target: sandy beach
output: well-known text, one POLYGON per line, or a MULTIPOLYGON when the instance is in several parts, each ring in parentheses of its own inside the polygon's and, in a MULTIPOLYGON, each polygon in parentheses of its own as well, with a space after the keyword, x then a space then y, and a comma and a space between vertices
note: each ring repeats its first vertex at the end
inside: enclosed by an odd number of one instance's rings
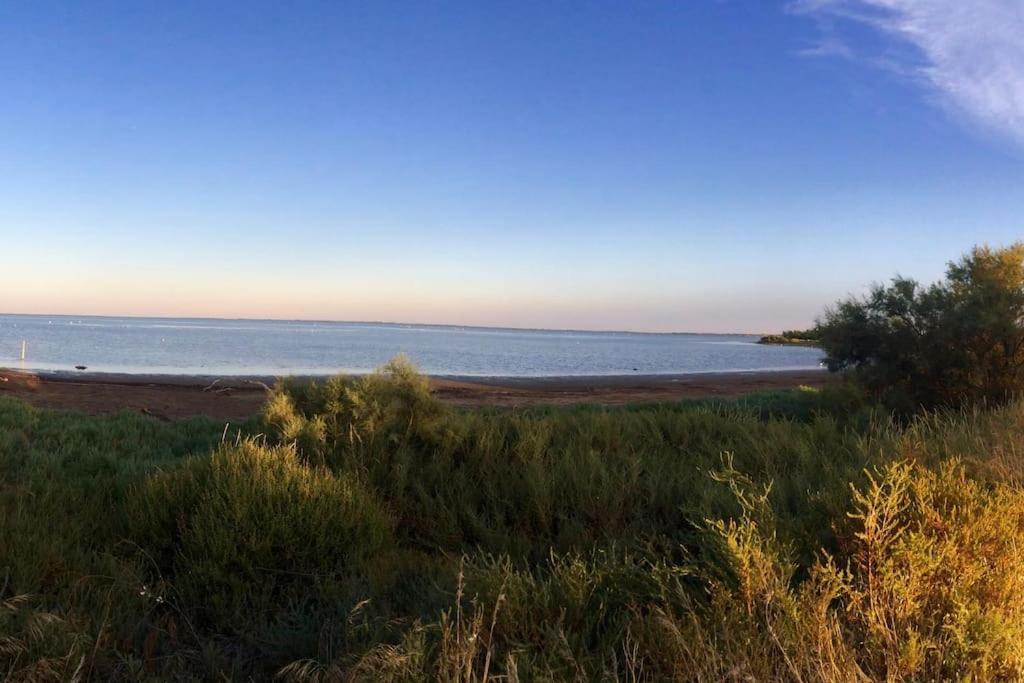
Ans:
MULTIPOLYGON (((105 374, 97 373, 38 373, 0 369, 0 396, 14 396, 41 407, 82 411, 91 414, 103 414, 125 410, 141 412, 162 419, 174 419, 198 415, 227 420, 242 420, 256 413, 265 399, 266 385, 273 384, 273 377, 233 377, 105 374)), ((491 378, 435 377, 430 380, 438 397, 454 406, 471 407, 585 404, 615 405, 712 397, 734 397, 758 391, 792 388, 802 385, 819 387, 829 381, 828 373, 821 370, 760 372, 708 373, 682 375, 524 378, 498 377, 491 378)))

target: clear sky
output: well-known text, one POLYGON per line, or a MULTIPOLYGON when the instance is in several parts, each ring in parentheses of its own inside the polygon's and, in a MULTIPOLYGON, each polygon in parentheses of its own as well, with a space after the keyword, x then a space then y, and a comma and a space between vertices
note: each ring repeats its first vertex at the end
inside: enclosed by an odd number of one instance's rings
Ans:
POLYGON ((932 281, 948 261, 979 241, 999 245, 1024 237, 1024 4, 1019 0, 717 0, 542 2, 187 2, 0 3, 0 312, 24 312, 342 319, 571 328, 694 331, 765 331, 809 324, 826 303, 897 272, 932 281))

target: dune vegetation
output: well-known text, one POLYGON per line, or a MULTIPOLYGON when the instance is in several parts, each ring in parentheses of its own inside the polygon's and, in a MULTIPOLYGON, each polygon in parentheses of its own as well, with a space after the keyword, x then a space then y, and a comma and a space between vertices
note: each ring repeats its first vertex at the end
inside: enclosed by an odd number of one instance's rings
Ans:
POLYGON ((369 376, 314 383, 281 382, 269 392, 263 414, 237 426, 196 419, 165 423, 137 413, 98 417, 42 410, 0 397, 0 675, 8 680, 561 681, 1018 681, 1024 674, 1024 245, 998 250, 979 248, 950 266, 946 280, 925 289, 905 278, 829 309, 817 329, 830 366, 847 374, 828 388, 754 395, 734 401, 695 401, 645 406, 459 410, 440 403, 411 363, 399 357, 369 376))
POLYGON ((1024 675, 1024 402, 985 410, 932 411, 898 421, 850 386, 759 395, 731 403, 707 401, 632 407, 465 411, 442 406, 410 364, 399 359, 367 378, 276 386, 260 419, 226 427, 201 418, 170 423, 135 414, 95 417, 47 411, 0 399, 0 673, 9 680, 267 680, 305 681, 662 680, 698 681, 1017 680, 1024 675))

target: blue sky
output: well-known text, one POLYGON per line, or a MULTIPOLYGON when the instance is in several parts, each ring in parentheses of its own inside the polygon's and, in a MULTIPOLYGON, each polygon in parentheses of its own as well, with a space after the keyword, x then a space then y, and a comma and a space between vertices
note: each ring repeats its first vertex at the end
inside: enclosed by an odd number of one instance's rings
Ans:
POLYGON ((344 319, 572 328, 692 331, 763 331, 808 324, 828 302, 898 272, 928 281, 940 276, 946 262, 977 243, 1004 244, 1024 236, 1024 11, 1019 0, 807 0, 792 2, 690 0, 670 2, 7 3, 0 6, 0 222, 6 264, 0 269, 0 311, 344 319))

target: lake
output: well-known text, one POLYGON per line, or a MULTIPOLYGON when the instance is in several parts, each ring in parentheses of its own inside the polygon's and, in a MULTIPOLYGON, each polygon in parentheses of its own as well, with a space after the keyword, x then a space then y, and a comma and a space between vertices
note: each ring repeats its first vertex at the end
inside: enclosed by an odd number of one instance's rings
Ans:
POLYGON ((150 374, 247 375, 324 375, 338 372, 365 373, 399 353, 406 353, 423 371, 434 375, 515 377, 641 375, 812 369, 818 367, 822 353, 815 348, 759 345, 755 336, 739 335, 555 331, 375 323, 66 316, 0 315, 0 366, 43 371, 73 371, 76 365, 87 366, 89 372, 150 374), (27 342, 26 361, 19 361, 22 339, 27 342))

